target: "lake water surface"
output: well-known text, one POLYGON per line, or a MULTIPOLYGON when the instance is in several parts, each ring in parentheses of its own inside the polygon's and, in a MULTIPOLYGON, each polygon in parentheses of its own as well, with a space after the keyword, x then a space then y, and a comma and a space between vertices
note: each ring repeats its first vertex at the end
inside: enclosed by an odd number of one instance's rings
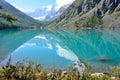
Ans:
POLYGON ((82 30, 74 32, 75 31, 59 30, 53 31, 49 31, 43 30, 45 31, 37 30, 21 30, 23 31, 17 30, 5 30, 1 31, 0 32, 0 65, 5 65, 11 55, 11 58, 12 64, 16 63, 16 62, 24 60, 29 61, 35 61, 33 62, 42 64, 42 66, 46 68, 51 67, 59 68, 64 69, 68 67, 68 66, 72 66, 74 63, 75 62, 79 60, 85 62, 87 62, 98 70, 99 69, 104 70, 108 68, 109 66, 116 65, 120 64, 120 31, 100 30, 82 30))

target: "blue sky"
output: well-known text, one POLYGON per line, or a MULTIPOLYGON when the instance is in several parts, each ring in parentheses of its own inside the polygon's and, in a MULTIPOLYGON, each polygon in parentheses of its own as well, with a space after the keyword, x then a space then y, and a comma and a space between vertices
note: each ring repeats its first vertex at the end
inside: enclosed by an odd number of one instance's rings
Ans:
POLYGON ((55 4, 56 0, 5 0, 8 2, 22 8, 27 9, 35 9, 49 5, 53 4, 51 5, 53 5, 57 4, 56 3, 55 4))
POLYGON ((69 3, 71 3, 75 0, 5 0, 20 10, 24 12, 31 11, 36 10, 34 9, 42 8, 46 6, 52 5, 56 6, 56 9, 58 9, 62 6, 69 3))

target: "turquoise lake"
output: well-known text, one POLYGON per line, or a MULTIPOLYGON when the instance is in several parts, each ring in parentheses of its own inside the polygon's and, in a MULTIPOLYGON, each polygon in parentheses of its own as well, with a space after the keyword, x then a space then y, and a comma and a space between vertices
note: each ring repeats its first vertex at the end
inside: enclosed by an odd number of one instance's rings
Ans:
POLYGON ((53 67, 58 68, 65 69, 69 66, 72 66, 74 63, 75 62, 79 60, 82 62, 87 62, 97 70, 107 70, 109 66, 113 66, 118 65, 120 64, 120 31, 114 30, 115 31, 105 30, 84 30, 76 31, 58 30, 54 31, 40 30, 2 30, 4 31, 0 31, 0 65, 5 65, 10 57, 11 55, 11 63, 14 64, 19 61, 24 61, 22 60, 29 61, 33 61, 36 63, 40 63, 44 68, 53 67))

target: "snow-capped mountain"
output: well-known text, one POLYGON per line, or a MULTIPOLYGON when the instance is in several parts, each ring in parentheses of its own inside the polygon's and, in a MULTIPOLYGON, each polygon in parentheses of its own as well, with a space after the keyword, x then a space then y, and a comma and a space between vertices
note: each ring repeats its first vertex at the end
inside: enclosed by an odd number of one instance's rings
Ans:
POLYGON ((58 10, 56 10, 56 7, 51 5, 47 6, 43 8, 37 9, 31 12, 27 12, 26 14, 27 14, 35 19, 42 21, 49 21, 56 16, 61 15, 59 14, 63 14, 61 13, 70 5, 68 4, 63 6, 58 10))

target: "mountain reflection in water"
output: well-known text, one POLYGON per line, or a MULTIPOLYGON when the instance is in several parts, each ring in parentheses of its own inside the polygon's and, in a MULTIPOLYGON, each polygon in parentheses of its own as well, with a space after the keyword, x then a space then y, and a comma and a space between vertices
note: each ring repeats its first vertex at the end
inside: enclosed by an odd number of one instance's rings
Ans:
MULTIPOLYGON (((7 51, 6 52, 8 56, 7 58, 3 60, 4 59, 0 57, 3 61, 2 60, 1 65, 5 63, 9 57, 10 54, 12 58, 12 63, 15 63, 24 59, 29 60, 31 60, 41 64, 45 67, 50 67, 65 68, 69 66, 73 65, 73 63, 79 60, 83 61, 87 61, 89 63, 93 66, 97 68, 105 68, 111 65, 116 65, 120 64, 120 32, 118 31, 102 30, 104 31, 98 30, 81 30, 76 32, 72 31, 65 30, 47 31, 31 31, 27 30, 29 31, 21 31, 22 33, 17 32, 17 30, 13 35, 13 33, 10 35, 9 36, 4 34, 3 38, 2 36, 3 34, 0 35, 2 39, 0 39, 0 44, 2 44, 2 46, 0 45, 1 52, 7 51), (7 44, 5 43, 9 43, 9 45, 7 44), (14 46, 17 45, 16 47, 14 46), (8 41, 7 39, 8 37, 8 41), (3 46, 4 44, 4 48, 3 46)), ((6 55, 0 53, 1 56, 6 55)))

